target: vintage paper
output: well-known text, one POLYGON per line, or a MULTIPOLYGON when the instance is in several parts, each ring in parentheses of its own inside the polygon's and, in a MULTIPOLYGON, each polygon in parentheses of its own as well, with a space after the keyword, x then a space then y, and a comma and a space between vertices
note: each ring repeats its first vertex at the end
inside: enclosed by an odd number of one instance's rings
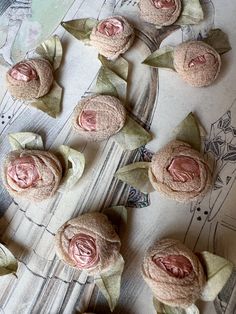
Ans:
MULTIPOLYGON (((24 8, 8 8, 0 14, 0 82, 2 87, 0 91, 0 161, 10 149, 7 138, 8 134, 25 131, 38 133, 46 139, 46 149, 55 148, 63 144, 78 150, 85 155, 86 165, 84 174, 77 185, 68 193, 56 194, 54 198, 37 205, 10 198, 6 191, 0 186, 0 210, 3 215, 0 221, 1 239, 19 261, 18 278, 5 276, 0 278, 0 307, 6 313, 68 313, 78 312, 109 313, 109 307, 91 279, 60 262, 56 257, 53 244, 54 233, 65 221, 82 213, 107 208, 112 205, 128 205, 133 207, 137 204, 151 202, 148 208, 128 208, 128 220, 125 232, 121 235, 122 247, 121 252, 124 257, 125 265, 121 283, 121 295, 114 313, 155 314, 151 292, 140 276, 140 267, 145 251, 155 239, 169 236, 179 239, 192 249, 199 252, 206 250, 221 256, 236 264, 236 213, 235 209, 236 195, 236 84, 235 64, 236 60, 235 15, 236 4, 232 1, 227 3, 220 0, 201 0, 206 19, 195 26, 173 26, 160 30, 139 20, 137 1, 116 0, 102 1, 81 0, 51 1, 27 0, 24 8), (154 134, 154 138, 146 147, 132 152, 124 151, 112 138, 102 143, 88 143, 74 135, 71 129, 70 120, 74 107, 82 97, 91 95, 100 66, 96 49, 85 45, 65 31, 59 22, 88 17, 99 19, 104 18, 114 14, 121 14, 128 18, 135 27, 137 36, 133 46, 124 56, 133 65, 129 77, 127 105, 134 116, 154 134), (145 196, 129 186, 117 180, 114 175, 118 168, 139 160, 144 160, 168 142, 173 130, 191 111, 197 116, 207 133, 204 154, 211 164, 214 173, 215 183, 210 192, 197 202, 185 205, 166 199, 155 193, 145 196), (62 111, 57 121, 20 101, 13 100, 4 86, 4 75, 10 63, 18 61, 43 40, 56 33, 66 48, 65 58, 56 73, 58 84, 64 87, 62 111), (232 50, 222 56, 222 70, 216 82, 208 88, 193 88, 184 83, 175 72, 150 68, 140 63, 149 55, 160 47, 175 46, 185 40, 203 38, 211 28, 220 28, 228 34, 232 50)), ((214 302, 198 303, 200 313, 207 314, 223 313, 233 314, 236 304, 236 272, 234 271, 229 282, 214 302)))

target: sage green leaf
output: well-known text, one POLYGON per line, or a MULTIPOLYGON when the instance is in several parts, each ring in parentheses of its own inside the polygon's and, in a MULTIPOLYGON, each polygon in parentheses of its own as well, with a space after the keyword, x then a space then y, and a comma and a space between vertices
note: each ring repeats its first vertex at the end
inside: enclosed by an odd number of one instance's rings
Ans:
POLYGON ((43 141, 41 136, 37 134, 29 132, 19 132, 17 133, 12 133, 8 135, 9 142, 11 146, 12 150, 30 149, 33 150, 43 150, 44 148, 44 146, 43 141))
POLYGON ((58 150, 58 152, 63 159, 63 164, 65 167, 65 172, 63 177, 59 188, 59 192, 64 192, 70 190, 78 181, 81 177, 84 171, 85 163, 85 158, 83 154, 78 151, 71 148, 65 145, 61 145, 58 150))
POLYGON ((30 102, 30 105, 46 113, 50 116, 54 118, 56 118, 60 112, 61 110, 62 89, 55 81, 54 81, 51 89, 48 94, 45 95, 30 102))
POLYGON ((16 259, 10 251, 2 244, 0 244, 0 276, 6 275, 11 273, 15 274, 18 268, 18 263, 16 259))
POLYGON ((116 262, 113 264, 111 268, 103 272, 99 275, 94 278, 96 284, 101 292, 107 300, 111 311, 113 311, 116 305, 119 298, 120 292, 121 281, 121 277, 123 270, 124 266, 124 262, 123 258, 120 254, 116 262))
POLYGON ((193 304, 187 308, 173 307, 170 306, 162 303, 155 298, 153 298, 153 303, 157 314, 200 314, 200 312, 196 305, 194 304, 193 304))
POLYGON ((199 254, 201 258, 200 261, 202 262, 206 275, 207 279, 206 283, 201 295, 201 299, 205 301, 212 301, 217 297, 218 293, 222 290, 229 278, 233 270, 233 264, 229 261, 219 256, 218 256, 206 251, 203 252, 199 254))
POLYGON ((182 12, 179 18, 175 23, 177 25, 185 25, 198 24, 204 18, 204 14, 199 0, 182 0, 182 8, 183 6, 182 12))
POLYGON ((98 25, 98 21, 94 19, 89 18, 85 18, 83 19, 78 19, 65 22, 62 22, 61 25, 71 34, 76 38, 86 43, 88 43, 90 40, 90 35, 94 26, 98 25))
POLYGON ((207 38, 203 39, 203 41, 214 48, 219 54, 223 54, 231 50, 231 48, 229 40, 227 34, 225 33, 220 29, 212 29, 208 34, 207 38))
POLYGON ((126 207, 122 206, 112 206, 103 210, 103 214, 105 214, 112 223, 114 225, 118 226, 118 227, 122 224, 126 224, 127 222, 127 211, 126 207))
POLYGON ((149 193, 154 191, 154 190, 149 179, 148 172, 151 163, 149 162, 137 162, 125 166, 121 168, 115 173, 115 177, 124 182, 139 190, 144 193, 149 193))
POLYGON ((176 128, 174 131, 174 135, 177 140, 183 141, 189 144, 196 150, 201 151, 201 139, 199 126, 197 121, 193 113, 192 112, 188 114, 188 115, 176 128))
POLYGON ((119 98, 122 103, 125 104, 126 102, 126 96, 127 84, 126 80, 121 77, 121 75, 124 75, 126 70, 121 68, 119 72, 116 68, 114 68, 102 65, 99 71, 97 79, 96 84, 95 92, 102 95, 108 95, 113 96, 119 98))
POLYGON ((35 51, 37 54, 46 59, 51 63, 55 71, 60 66, 62 58, 63 52, 63 51, 60 39, 57 35, 55 35, 53 36, 41 43, 41 45, 36 48, 35 51))
POLYGON ((124 80, 127 81, 128 77, 129 65, 128 61, 122 57, 120 57, 114 60, 109 60, 105 57, 99 54, 98 58, 102 64, 103 66, 108 68, 124 80))
POLYGON ((157 50, 147 57, 142 63, 153 67, 163 68, 167 68, 175 71, 173 60, 173 51, 174 51, 173 47, 167 46, 166 46, 157 50))
POLYGON ((111 137, 125 150, 133 150, 147 144, 152 139, 152 135, 141 126, 135 121, 131 118, 127 117, 125 125, 119 132, 111 137))

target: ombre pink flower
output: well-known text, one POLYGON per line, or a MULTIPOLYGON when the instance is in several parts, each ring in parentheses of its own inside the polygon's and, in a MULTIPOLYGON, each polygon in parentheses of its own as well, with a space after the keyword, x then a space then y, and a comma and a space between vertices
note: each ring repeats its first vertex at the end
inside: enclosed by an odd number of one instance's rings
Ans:
POLYGON ((153 0, 153 3, 156 8, 161 9, 165 9, 176 8, 176 5, 174 0, 153 0))
POLYGON ((184 278, 190 274, 192 272, 193 268, 191 263, 185 256, 181 255, 168 255, 170 256, 160 257, 155 257, 155 256, 152 258, 155 264, 162 269, 172 276, 178 278, 184 278))
POLYGON ((80 114, 78 119, 78 123, 84 130, 89 131, 96 131, 96 111, 92 110, 83 110, 80 114))
POLYGON ((32 64, 26 61, 24 63, 24 61, 18 63, 9 70, 9 75, 14 79, 19 81, 23 81, 28 82, 32 80, 38 79, 38 75, 35 68, 34 68, 32 64))
POLYGON ((96 265, 99 260, 99 257, 96 245, 96 240, 92 237, 81 233, 76 235, 70 240, 69 249, 69 256, 76 262, 76 266, 81 269, 91 268, 92 267, 96 265))
POLYGON ((97 28, 98 32, 107 36, 114 36, 121 33, 123 30, 123 23, 120 19, 116 18, 109 18, 102 21, 102 22, 98 24, 97 28))
POLYGON ((193 180, 195 178, 200 176, 200 171, 198 163, 192 158, 191 157, 183 156, 178 156, 172 159, 170 166, 169 164, 168 170, 172 176, 174 181, 181 182, 185 182, 193 180))
POLYGON ((25 188, 32 187, 40 178, 40 176, 37 169, 34 161, 32 157, 28 156, 26 157, 21 157, 13 161, 8 165, 7 170, 7 175, 14 181, 16 185, 23 189, 25 188))

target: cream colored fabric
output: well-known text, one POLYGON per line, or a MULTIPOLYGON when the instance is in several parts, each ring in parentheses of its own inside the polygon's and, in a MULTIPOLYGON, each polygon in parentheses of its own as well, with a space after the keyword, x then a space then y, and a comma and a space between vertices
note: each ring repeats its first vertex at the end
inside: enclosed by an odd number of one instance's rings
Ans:
POLYGON ((171 239, 164 239, 159 241, 158 241, 151 247, 150 247, 145 256, 142 267, 142 274, 144 279, 151 289, 155 297, 162 303, 172 306, 182 307, 184 308, 189 306, 199 298, 203 287, 205 283, 205 276, 203 268, 197 256, 179 241, 171 239), (192 270, 188 275, 183 278, 178 278, 171 275, 156 264, 153 260, 160 257, 165 257, 172 256, 176 256, 180 255, 186 257, 192 266, 192 270))
POLYGON ((174 65, 175 69, 184 81, 191 85, 195 87, 202 87, 207 86, 213 83, 216 79, 220 71, 221 65, 221 58, 215 49, 205 43, 201 41, 191 41, 180 44, 174 50, 174 65), (189 67, 190 61, 200 57, 200 58, 205 57, 206 62, 202 64, 198 64, 197 66, 189 67))
POLYGON ((38 79, 31 80, 27 82, 18 80, 16 80, 10 76, 8 71, 6 75, 6 80, 8 89, 12 96, 17 99, 28 100, 32 100, 43 96, 47 94, 51 88, 54 79, 53 77, 53 73, 51 64, 47 60, 43 59, 32 59, 23 61, 30 64, 36 71, 38 75, 38 79))
POLYGON ((72 121, 72 125, 75 131, 82 136, 88 140, 93 141, 99 141, 107 139, 112 135, 120 131, 123 127, 125 123, 126 117, 126 111, 124 106, 118 98, 112 96, 102 95, 95 95, 97 96, 88 97, 81 100, 74 110, 72 121), (95 113, 96 125, 96 130, 92 131, 86 131, 79 123, 81 113, 87 111, 91 111, 95 113))
POLYGON ((180 15, 182 7, 182 5, 181 0, 174 0, 175 6, 175 8, 157 8, 154 4, 155 0, 140 0, 139 2, 140 14, 142 19, 147 22, 150 23, 154 24, 160 27, 162 26, 166 26, 171 25, 177 20, 180 15))
POLYGON ((107 36, 103 34, 98 31, 99 24, 103 23, 104 20, 101 20, 97 26, 94 26, 90 36, 90 44, 98 49, 99 53, 104 56, 110 59, 114 59, 125 52, 130 48, 133 43, 135 36, 134 28, 133 27, 124 17, 120 16, 113 16, 111 17, 106 19, 106 20, 115 18, 122 22, 123 26, 123 31, 120 33, 113 36, 107 36))
POLYGON ((56 251, 58 255, 63 261, 71 266, 76 267, 75 261, 70 257, 69 253, 69 249, 70 241, 75 235, 80 234, 84 234, 90 236, 94 238, 96 243, 96 248, 98 252, 99 258, 97 264, 90 268, 85 270, 91 275, 100 274, 102 271, 111 267, 118 257, 121 244, 119 236, 116 233, 112 225, 104 214, 98 213, 87 213, 75 218, 70 220, 60 227, 55 237, 55 245, 56 251))
POLYGON ((8 154, 4 163, 2 171, 2 177, 4 185, 8 191, 10 195, 23 198, 33 201, 37 202, 42 201, 53 196, 57 190, 61 180, 62 174, 62 168, 61 164, 58 159, 55 155, 47 151, 31 150, 19 150, 17 151, 13 151, 8 154), (23 157, 29 158, 28 157, 32 158, 32 162, 37 170, 39 178, 35 181, 33 185, 25 188, 20 187, 9 175, 7 171, 9 166, 14 162, 23 157))
POLYGON ((149 167, 149 178, 154 188, 161 193, 168 197, 180 202, 184 202, 191 201, 206 193, 209 189, 212 183, 212 178, 210 170, 203 157, 200 153, 193 149, 186 143, 179 141, 172 141, 163 148, 153 156, 150 169, 149 167), (191 181, 184 182, 178 182, 174 180, 171 175, 167 169, 174 157, 183 156, 189 157, 195 160, 199 167, 200 175, 191 181))

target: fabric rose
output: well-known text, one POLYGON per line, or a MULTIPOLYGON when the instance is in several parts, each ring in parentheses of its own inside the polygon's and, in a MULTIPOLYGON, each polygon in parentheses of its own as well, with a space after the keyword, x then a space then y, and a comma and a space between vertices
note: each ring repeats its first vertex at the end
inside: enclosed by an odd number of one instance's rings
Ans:
POLYGON ((190 145, 184 142, 175 140, 171 142, 153 156, 150 169, 149 167, 149 178, 154 188, 165 195, 180 202, 191 201, 206 193, 210 187, 212 182, 210 170, 203 157, 200 153, 193 149, 192 149, 190 145))
POLYGON ((62 175, 62 167, 57 157, 53 154, 47 151, 31 150, 20 150, 16 151, 12 151, 7 157, 3 165, 2 174, 3 182, 10 195, 23 198, 34 201, 42 201, 53 196, 58 188, 62 175))
POLYGON ((124 17, 120 16, 114 16, 109 18, 102 20, 93 28, 90 37, 90 41, 91 45, 97 48, 100 54, 110 59, 114 59, 125 52, 130 48, 133 43, 135 36, 134 29, 124 17))
POLYGON ((91 275, 99 274, 104 270, 109 268, 114 264, 118 257, 121 244, 120 240, 108 218, 104 214, 98 213, 87 213, 66 222, 58 231, 55 237, 56 252, 61 259, 66 263, 81 270, 86 270, 91 275))
POLYGON ((112 96, 102 95, 97 95, 95 96, 89 97, 82 99, 79 103, 75 108, 72 121, 72 124, 75 131, 83 136, 87 139, 93 141, 100 141, 108 138, 112 135, 120 131, 123 127, 125 123, 126 116, 126 112, 125 108, 118 98, 112 96))
POLYGON ((31 59, 22 61, 13 66, 6 74, 6 78, 8 89, 12 96, 16 98, 16 99, 29 100, 35 99, 43 96, 47 94, 51 88, 54 79, 51 64, 47 60, 43 59, 31 59))
POLYGON ((142 267, 142 276, 153 292, 155 298, 156 298, 161 302, 168 305, 185 308, 191 305, 199 298, 206 280, 203 268, 197 256, 178 240, 168 239, 164 239, 157 242, 151 247, 150 247, 145 256, 142 267))
POLYGON ((167 26, 173 24, 179 18, 181 11, 182 7, 181 0, 140 0, 139 5, 141 17, 144 21, 154 24, 160 27, 163 26, 167 26))
POLYGON ((213 48, 207 44, 201 41, 191 41, 180 44, 174 50, 174 65, 175 69, 179 74, 185 82, 195 87, 200 87, 207 86, 213 83, 217 77, 220 71, 221 65, 221 58, 217 51, 213 48))

